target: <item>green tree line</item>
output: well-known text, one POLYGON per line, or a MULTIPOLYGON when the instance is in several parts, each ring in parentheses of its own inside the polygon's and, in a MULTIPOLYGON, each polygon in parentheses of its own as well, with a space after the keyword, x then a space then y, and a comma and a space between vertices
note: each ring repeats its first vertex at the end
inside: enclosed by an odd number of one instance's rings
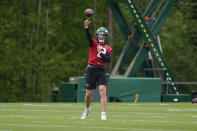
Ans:
MULTIPOLYGON (((90 30, 93 36, 96 28, 103 26, 109 27, 109 9, 106 0, 91 0, 87 1, 83 0, 1 0, 0 3, 0 101, 8 102, 23 101, 49 101, 50 95, 50 91, 53 87, 53 85, 59 85, 64 81, 68 81, 69 77, 74 76, 80 76, 84 74, 88 58, 88 46, 87 39, 84 32, 83 25, 83 21, 88 18, 84 14, 84 10, 87 8, 91 8, 96 9, 95 16, 90 19, 94 22, 90 25, 90 30)), ((190 0, 189 1, 181 0, 176 3, 160 33, 164 55, 171 70, 174 76, 177 81, 197 81, 197 58, 196 54, 197 48, 196 13, 195 9, 197 2, 190 0)), ((111 67, 108 67, 108 71, 110 72, 119 56, 124 45, 125 41, 116 21, 112 17, 113 36, 110 42, 113 49, 113 58, 111 63, 111 67)), ((142 12, 150 1, 135 1, 142 12)), ((133 19, 125 7, 122 11, 129 20, 131 28, 133 27, 133 19)))

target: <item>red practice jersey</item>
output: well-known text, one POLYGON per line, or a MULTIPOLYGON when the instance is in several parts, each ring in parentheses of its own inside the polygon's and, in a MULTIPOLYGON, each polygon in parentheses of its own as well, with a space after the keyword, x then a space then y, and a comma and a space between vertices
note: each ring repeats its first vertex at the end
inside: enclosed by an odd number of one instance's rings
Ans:
POLYGON ((105 55, 108 53, 110 54, 112 53, 112 49, 109 45, 105 44, 100 44, 94 37, 93 39, 93 45, 89 47, 89 57, 88 64, 99 66, 103 68, 105 68, 106 63, 99 54, 97 50, 97 46, 100 45, 102 46, 101 53, 105 55))

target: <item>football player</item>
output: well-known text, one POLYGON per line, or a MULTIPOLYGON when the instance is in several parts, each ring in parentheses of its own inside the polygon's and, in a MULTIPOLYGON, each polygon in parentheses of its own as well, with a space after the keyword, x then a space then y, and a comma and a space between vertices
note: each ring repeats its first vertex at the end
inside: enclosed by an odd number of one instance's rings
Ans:
POLYGON ((84 21, 84 26, 86 34, 88 39, 89 51, 89 57, 86 74, 85 81, 86 94, 85 95, 85 103, 86 107, 81 117, 81 119, 86 119, 88 115, 91 111, 90 105, 91 103, 92 95, 97 86, 98 86, 100 94, 101 100, 101 120, 107 120, 106 113, 107 95, 106 97, 107 79, 106 73, 105 66, 106 68, 106 63, 108 63, 111 61, 111 57, 112 49, 109 45, 106 44, 106 42, 108 35, 108 30, 104 27, 99 27, 96 31, 96 38, 92 38, 88 28, 88 25, 92 22, 88 19, 84 21))

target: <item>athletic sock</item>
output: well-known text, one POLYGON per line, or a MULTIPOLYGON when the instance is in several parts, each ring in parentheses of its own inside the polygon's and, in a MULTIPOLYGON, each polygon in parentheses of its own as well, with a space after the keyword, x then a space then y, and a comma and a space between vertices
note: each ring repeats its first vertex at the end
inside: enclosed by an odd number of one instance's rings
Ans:
POLYGON ((89 111, 92 109, 89 107, 84 110, 89 111))
POLYGON ((101 112, 102 115, 106 115, 106 112, 101 112))

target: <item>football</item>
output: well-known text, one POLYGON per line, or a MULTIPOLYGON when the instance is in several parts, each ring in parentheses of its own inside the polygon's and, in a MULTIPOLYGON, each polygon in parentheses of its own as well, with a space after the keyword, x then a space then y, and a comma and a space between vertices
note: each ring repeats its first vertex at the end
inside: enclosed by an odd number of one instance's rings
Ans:
POLYGON ((192 100, 192 104, 197 103, 197 98, 193 98, 192 100))
POLYGON ((89 9, 85 9, 84 13, 86 14, 84 15, 88 15, 86 16, 91 17, 94 13, 94 11, 92 9, 88 8, 89 9))

